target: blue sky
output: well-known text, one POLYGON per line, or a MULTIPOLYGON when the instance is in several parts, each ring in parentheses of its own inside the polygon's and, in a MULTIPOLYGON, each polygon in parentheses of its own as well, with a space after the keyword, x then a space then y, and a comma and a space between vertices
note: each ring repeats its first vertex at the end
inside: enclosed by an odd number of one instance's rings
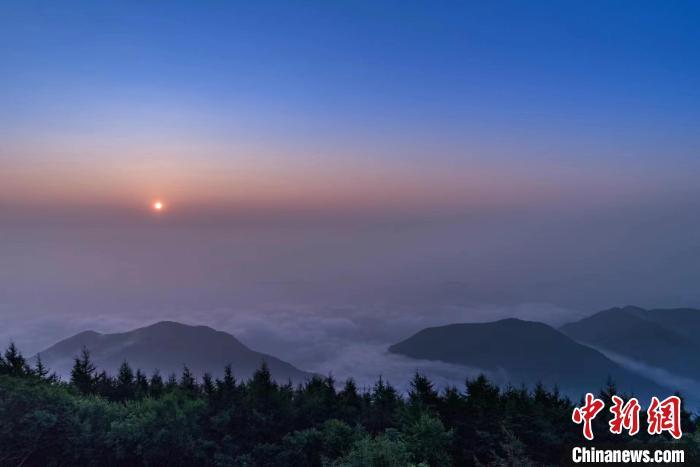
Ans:
MULTIPOLYGON (((332 185, 344 173, 356 173, 358 190, 372 190, 371 184, 390 184, 394 177, 406 185, 398 198, 404 200, 413 185, 433 186, 438 178, 452 189, 442 199, 472 196, 458 191, 460 185, 480 185, 467 172, 491 179, 490 188, 477 188, 482 197, 516 198, 540 184, 555 193, 566 185, 619 185, 637 194, 651 184, 664 191, 693 185, 700 139, 694 127, 700 115, 700 33, 697 28, 700 6, 690 2, 320 2, 193 2, 5 2, 0 11, 0 37, 3 72, 0 76, 0 118, 6 148, 0 152, 1 163, 24 174, 5 195, 15 201, 36 193, 57 162, 72 173, 98 175, 114 190, 100 194, 96 187, 75 192, 68 202, 83 196, 126 201, 114 193, 136 189, 129 182, 107 174, 136 166, 139 196, 168 195, 178 177, 178 188, 194 198, 208 176, 190 179, 181 174, 205 163, 209 171, 247 173, 252 180, 271 184, 272 198, 283 197, 285 180, 301 185, 322 178, 332 185)), ((212 199, 230 201, 249 197, 221 189, 212 199)), ((59 183, 46 197, 56 198, 62 188, 59 183)), ((306 197, 323 196, 323 188, 306 197)))

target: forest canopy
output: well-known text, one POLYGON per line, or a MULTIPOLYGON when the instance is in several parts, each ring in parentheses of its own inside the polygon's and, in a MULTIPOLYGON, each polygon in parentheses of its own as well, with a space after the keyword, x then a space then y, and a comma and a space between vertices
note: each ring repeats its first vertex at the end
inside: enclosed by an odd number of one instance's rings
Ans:
MULTIPOLYGON (((595 418, 596 443, 584 443, 580 427, 570 422, 574 403, 554 390, 539 385, 534 388, 498 388, 483 376, 466 381, 463 388, 449 387, 440 391, 423 375, 415 374, 405 395, 380 377, 371 388, 358 388, 351 378, 340 385, 332 376, 312 378, 300 385, 275 383, 264 362, 249 381, 237 381, 234 368, 227 366, 221 379, 205 374, 199 381, 186 366, 179 375, 146 374, 124 362, 114 377, 96 369, 86 348, 75 360, 70 381, 61 381, 38 359, 31 365, 12 343, 0 358, 0 465, 152 465, 249 466, 359 466, 542 465, 560 465, 573 445, 631 445, 673 442, 669 437, 640 434, 633 438, 608 433, 606 416, 595 418)), ((697 419, 683 411, 683 438, 675 444, 686 449, 686 456, 697 455, 700 438, 696 432, 697 419)), ((611 382, 598 396, 608 401, 617 391, 611 382)))

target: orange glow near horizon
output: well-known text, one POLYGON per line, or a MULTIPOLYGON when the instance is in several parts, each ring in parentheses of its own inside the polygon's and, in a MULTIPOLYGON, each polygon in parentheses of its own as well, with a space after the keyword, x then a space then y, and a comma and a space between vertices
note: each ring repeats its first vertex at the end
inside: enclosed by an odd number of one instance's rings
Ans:
POLYGON ((159 212, 163 210, 164 209, 164 205, 162 201, 158 200, 154 202, 152 206, 155 211, 159 212))

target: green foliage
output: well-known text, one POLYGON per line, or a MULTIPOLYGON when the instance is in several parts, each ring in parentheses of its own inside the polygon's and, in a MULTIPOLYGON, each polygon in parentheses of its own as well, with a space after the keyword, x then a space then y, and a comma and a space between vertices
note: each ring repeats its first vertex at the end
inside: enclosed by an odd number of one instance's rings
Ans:
MULTIPOLYGON (((439 393, 425 376, 416 374, 405 397, 381 377, 370 391, 360 392, 351 379, 339 391, 333 378, 316 377, 297 387, 275 382, 264 363, 249 381, 236 381, 231 367, 225 368, 221 380, 206 375, 200 383, 186 367, 179 379, 172 374, 165 383, 158 372, 149 377, 124 362, 115 378, 96 370, 86 349, 76 358, 69 384, 52 377, 40 361, 31 369, 13 344, 0 358, 0 465, 191 466, 372 466, 381 467, 473 465, 556 465, 562 457, 562 446, 581 442, 580 428, 570 422, 572 402, 540 386, 531 392, 523 388, 501 390, 482 377, 467 382, 463 391, 452 387, 439 393)), ((700 439, 695 432, 697 421, 684 412, 684 437, 680 442, 689 453, 700 454, 700 439)), ((606 442, 605 419, 601 417, 596 432, 606 442)), ((600 394, 607 399, 615 392, 612 385, 600 394)), ((618 437, 617 444, 634 441, 618 437)))
POLYGON ((446 430, 441 420, 435 416, 423 412, 417 419, 410 422, 402 427, 403 438, 413 459, 432 466, 444 466, 452 464, 449 448, 451 444, 453 432, 450 430, 446 430))
POLYGON ((345 456, 334 463, 334 467, 403 467, 415 465, 411 460, 411 456, 408 446, 403 440, 399 433, 392 429, 388 429, 385 433, 374 437, 368 435, 354 443, 349 453, 345 456))

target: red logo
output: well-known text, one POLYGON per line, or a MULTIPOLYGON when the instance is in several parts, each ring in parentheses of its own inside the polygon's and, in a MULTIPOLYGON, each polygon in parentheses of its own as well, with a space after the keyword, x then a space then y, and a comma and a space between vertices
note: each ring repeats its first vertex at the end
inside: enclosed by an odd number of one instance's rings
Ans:
POLYGON ((613 418, 609 423, 611 433, 617 434, 621 434, 623 429, 627 430, 630 436, 636 435, 639 431, 639 418, 640 406, 637 398, 632 398, 626 403, 619 396, 612 396, 613 405, 609 411, 613 414, 613 418))
POLYGON ((583 423, 583 434, 586 439, 593 440, 592 421, 599 412, 603 409, 605 405, 603 401, 594 397, 592 393, 587 393, 585 397, 585 405, 581 408, 575 408, 572 414, 572 419, 575 423, 579 424, 583 423))
MULTIPOLYGON (((681 422, 681 399, 676 396, 671 396, 661 401, 654 395, 647 411, 647 432, 651 435, 658 435, 667 432, 676 439, 682 438, 681 422)), ((612 398, 613 405, 609 409, 613 416, 609 423, 610 432, 614 434, 622 434, 623 430, 627 431, 630 436, 636 435, 640 429, 639 417, 641 406, 636 398, 631 398, 626 402, 615 394, 612 398)), ((592 420, 605 408, 605 403, 600 399, 595 398, 593 394, 587 392, 583 406, 574 408, 572 415, 573 422, 577 424, 583 424, 582 431, 585 438, 589 440, 593 440, 592 420)))
POLYGON ((675 439, 681 438, 682 434, 680 422, 680 413, 681 401, 679 397, 675 396, 671 396, 661 401, 656 397, 652 397, 651 403, 647 411, 648 429, 648 433, 652 435, 656 434, 660 434, 665 431, 669 432, 675 439))

